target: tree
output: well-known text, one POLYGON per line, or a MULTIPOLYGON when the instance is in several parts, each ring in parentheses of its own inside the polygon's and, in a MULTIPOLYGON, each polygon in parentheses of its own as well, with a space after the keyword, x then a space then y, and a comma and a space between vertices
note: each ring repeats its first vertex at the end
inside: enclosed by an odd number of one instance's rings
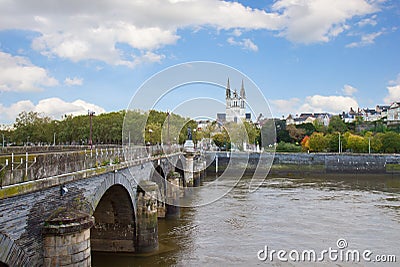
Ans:
POLYGON ((347 125, 346 124, 342 119, 341 117, 337 115, 338 116, 332 116, 329 123, 328 130, 329 133, 338 132, 343 133, 347 131, 348 129, 347 125))
POLYGON ((333 133, 325 135, 325 137, 327 144, 327 150, 330 152, 338 152, 339 150, 339 134, 341 133, 333 133))
POLYGON ((305 129, 301 128, 296 128, 296 126, 294 125, 288 125, 286 128, 289 133, 289 135, 294 142, 299 144, 304 137, 306 132, 305 129))
POLYGON ((222 149, 229 150, 230 148, 230 139, 228 134, 226 130, 225 129, 220 133, 218 133, 214 134, 212 138, 215 145, 222 149))
POLYGON ((400 152, 400 135, 397 133, 391 131, 389 132, 383 133, 379 133, 377 134, 377 138, 379 138, 381 143, 382 143, 382 151, 388 153, 393 153, 400 152))
POLYGON ((18 116, 14 124, 16 141, 19 143, 31 143, 48 142, 52 139, 52 135, 51 131, 48 127, 51 121, 50 117, 43 116, 42 118, 37 112, 29 111, 31 112, 22 111, 18 116))
POLYGON ((303 151, 308 152, 310 150, 310 146, 309 142, 310 138, 308 135, 306 135, 301 142, 302 150, 303 151))
POLYGON ((356 152, 358 153, 363 152, 367 152, 368 150, 368 142, 364 137, 357 135, 352 134, 348 137, 347 142, 347 148, 351 149, 352 152, 356 152))
POLYGON ((316 119, 315 121, 314 119, 313 125, 315 128, 315 129, 317 132, 321 132, 325 133, 327 130, 327 128, 320 120, 316 119))
POLYGON ((369 140, 372 153, 373 152, 380 152, 382 148, 382 143, 380 139, 377 135, 375 135, 371 132, 367 132, 364 137, 367 140, 369 140))
POLYGON ((311 136, 314 131, 315 133, 316 129, 314 125, 315 124, 309 123, 305 123, 303 124, 297 125, 296 128, 300 129, 304 129, 306 137, 307 136, 311 136))
POLYGON ((327 143, 323 133, 314 132, 311 136, 309 140, 309 142, 310 150, 316 152, 321 152, 325 150, 326 150, 326 145, 327 143))

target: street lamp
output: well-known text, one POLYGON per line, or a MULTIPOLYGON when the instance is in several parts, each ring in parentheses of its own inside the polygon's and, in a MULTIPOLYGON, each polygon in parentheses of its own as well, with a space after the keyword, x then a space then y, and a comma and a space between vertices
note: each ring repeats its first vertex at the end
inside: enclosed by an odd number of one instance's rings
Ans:
POLYGON ((94 116, 95 112, 93 111, 88 110, 88 115, 90 118, 90 132, 89 141, 90 149, 92 149, 92 117, 94 116))
POLYGON ((368 151, 369 155, 371 152, 371 137, 369 137, 368 140, 368 145, 369 145, 368 149, 369 153, 368 151))
POLYGON ((168 110, 167 113, 167 144, 169 149, 170 147, 170 134, 169 136, 170 132, 169 134, 170 128, 170 114, 168 110))

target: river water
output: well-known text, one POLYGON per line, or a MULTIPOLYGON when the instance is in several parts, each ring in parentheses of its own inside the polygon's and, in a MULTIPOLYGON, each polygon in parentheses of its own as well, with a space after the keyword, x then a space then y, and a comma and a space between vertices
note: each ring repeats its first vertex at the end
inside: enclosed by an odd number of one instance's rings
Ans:
MULTIPOLYGON (((181 216, 177 219, 159 219, 159 233, 160 251, 151 255, 95 254, 92 257, 93 266, 209 266, 337 266, 360 266, 373 265, 376 256, 381 256, 381 260, 393 261, 392 255, 396 256, 397 263, 380 263, 380 266, 398 266, 400 262, 400 178, 367 178, 360 175, 354 178, 304 179, 268 178, 256 192, 248 193, 249 179, 243 178, 231 192, 216 202, 200 207, 181 209, 181 216), (315 250, 317 264, 312 257, 310 263, 306 253, 303 262, 301 256, 304 250, 315 250), (359 261, 349 253, 348 261, 344 255, 350 250, 356 251, 361 255, 359 261), (279 260, 276 253, 271 255, 271 250, 282 250, 287 252, 279 260), (269 258, 265 259, 266 246, 269 258), (332 254, 322 252, 329 249, 332 254)), ((207 187, 191 196, 193 203, 202 202, 208 197, 207 187)), ((223 184, 218 187, 225 190, 223 184)))

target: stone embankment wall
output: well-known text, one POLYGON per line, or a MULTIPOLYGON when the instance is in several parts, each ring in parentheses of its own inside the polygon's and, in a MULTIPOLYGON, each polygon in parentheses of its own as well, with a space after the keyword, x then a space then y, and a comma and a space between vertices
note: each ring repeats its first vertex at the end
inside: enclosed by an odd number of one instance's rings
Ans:
MULTIPOLYGON (((284 173, 290 170, 292 173, 301 172, 327 173, 332 174, 358 173, 385 174, 397 174, 400 176, 400 154, 352 154, 318 153, 275 153, 275 155, 271 154, 267 154, 271 162, 273 157, 273 163, 271 169, 271 173, 284 173)), ((258 164, 259 160, 260 154, 256 153, 231 153, 217 153, 218 159, 218 167, 219 171, 223 171, 231 160, 243 159, 243 164, 247 164, 247 171, 253 171, 258 167, 267 167, 258 164)), ((206 156, 209 167, 208 172, 215 172, 215 158, 213 153, 206 156)))

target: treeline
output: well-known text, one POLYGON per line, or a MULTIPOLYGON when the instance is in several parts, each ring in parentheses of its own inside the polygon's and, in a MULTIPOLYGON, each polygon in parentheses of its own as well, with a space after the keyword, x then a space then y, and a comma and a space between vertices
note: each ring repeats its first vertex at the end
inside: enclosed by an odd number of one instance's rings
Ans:
MULTIPOLYGON (((62 120, 53 120, 36 112, 21 112, 16 119, 13 129, 0 131, 0 138, 4 139, 5 145, 53 145, 54 143, 58 145, 85 145, 89 143, 90 135, 90 119, 92 119, 92 144, 122 144, 124 135, 126 143, 130 139, 133 144, 159 144, 165 141, 175 142, 182 144, 186 138, 187 132, 187 127, 191 127, 196 130, 197 125, 195 121, 173 114, 151 110, 150 112, 134 111, 122 111, 106 113, 93 116, 85 115, 76 116, 68 115, 64 116, 62 120), (125 119, 125 130, 123 135, 124 117, 125 119), (165 129, 164 136, 161 132, 165 129), (167 141, 168 136, 171 138, 167 141)), ((198 137, 194 132, 193 137, 198 137)))
POLYGON ((365 122, 359 119, 352 123, 346 123, 338 116, 333 116, 330 121, 327 127, 318 122, 296 125, 285 125, 285 121, 276 121, 277 137, 277 151, 296 152, 335 152, 374 153, 396 153, 400 152, 400 136, 398 132, 398 128, 389 128, 381 121, 369 122, 365 122))

